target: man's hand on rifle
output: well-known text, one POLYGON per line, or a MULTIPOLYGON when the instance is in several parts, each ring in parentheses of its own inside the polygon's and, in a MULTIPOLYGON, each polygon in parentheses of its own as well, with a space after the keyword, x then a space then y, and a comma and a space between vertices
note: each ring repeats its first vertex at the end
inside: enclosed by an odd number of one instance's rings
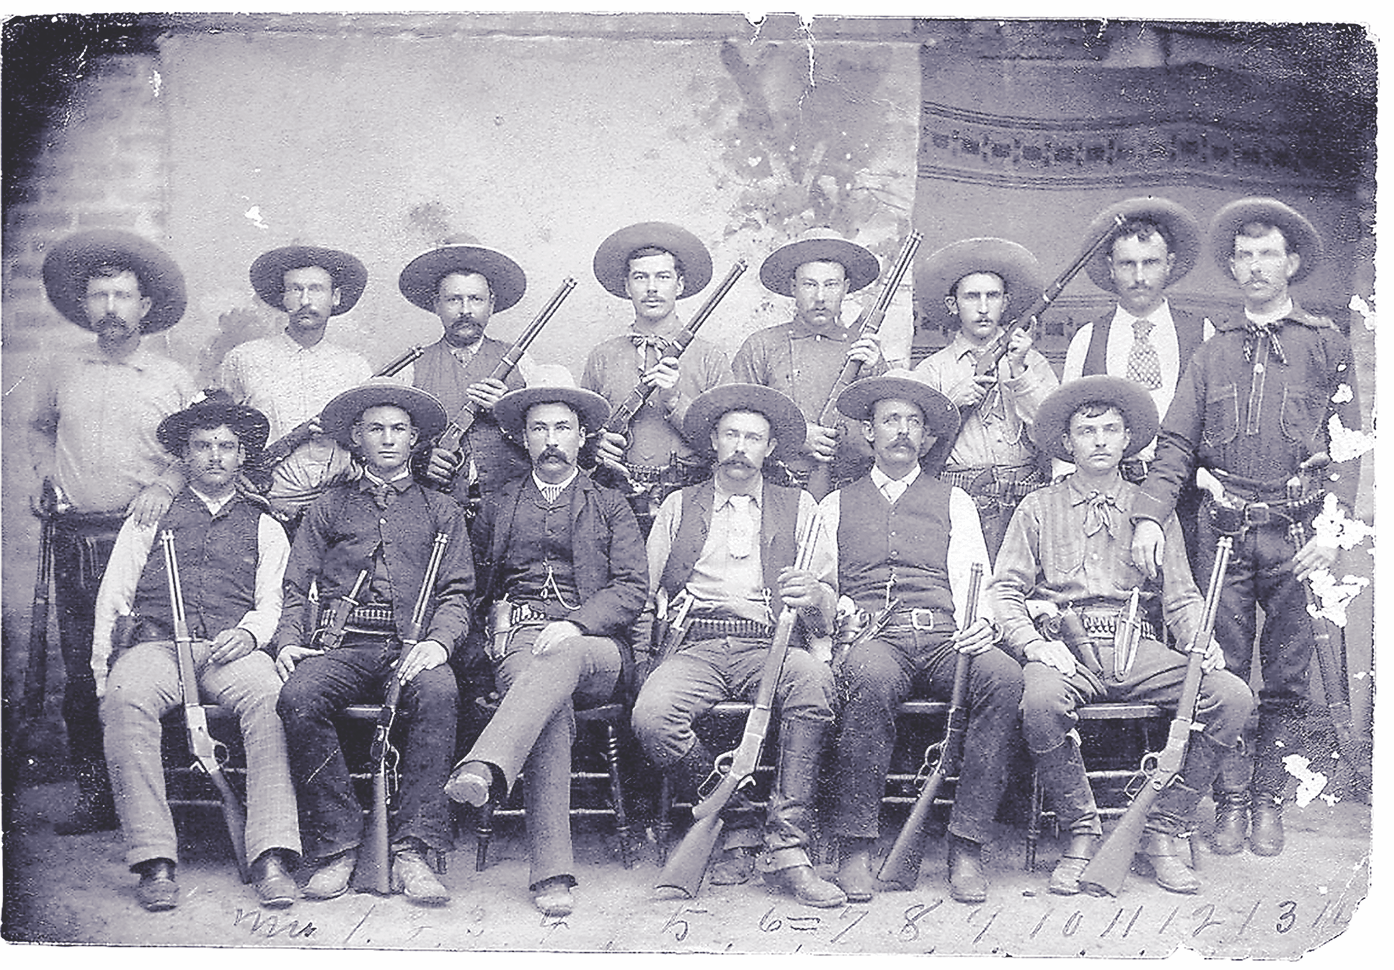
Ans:
POLYGON ((1014 378, 1020 376, 1026 369, 1026 356, 1034 343, 1034 320, 1032 326, 1016 329, 1009 338, 1006 351, 1003 360, 1007 367, 1007 376, 1014 378))
POLYGON ((491 377, 486 377, 468 386, 467 391, 467 396, 478 408, 491 411, 497 402, 509 389, 502 380, 491 377))
POLYGON ((307 658, 320 655, 324 651, 311 647, 289 644, 280 648, 277 654, 275 664, 277 673, 283 683, 289 679, 295 668, 299 663, 307 658))
POLYGON ((665 356, 656 364, 642 375, 642 382, 651 386, 664 393, 657 395, 661 398, 671 397, 670 393, 674 388, 679 376, 678 359, 672 356, 665 356))
POLYGON ((560 620, 551 622, 544 626, 532 646, 531 653, 535 656, 541 656, 547 653, 555 653, 566 640, 584 635, 582 630, 573 622, 560 620))
POLYGON ((432 446, 429 456, 426 471, 427 478, 431 481, 442 485, 451 481, 460 468, 464 459, 461 453, 438 447, 432 446))
POLYGON ((1068 677, 1074 675, 1076 664, 1074 656, 1064 642, 1059 640, 1038 640, 1027 644, 1023 651, 1027 660, 1042 663, 1055 669, 1068 677))
POLYGON ((990 388, 996 384, 997 378, 993 375, 983 375, 973 374, 948 388, 945 395, 959 408, 975 407, 980 403, 990 388))
POLYGON ((596 456, 598 461, 616 466, 623 466, 625 452, 629 446, 625 436, 616 432, 602 429, 596 439, 596 456))
POLYGON ((249 655, 257 649, 255 639, 249 631, 238 627, 233 627, 219 633, 211 642, 210 661, 217 664, 224 664, 233 662, 249 655))
POLYGON ((1140 519, 1135 523, 1131 549, 1132 560, 1135 566, 1144 573, 1149 580, 1157 578, 1164 551, 1164 538, 1161 525, 1152 519, 1140 519))
POLYGON ((401 680, 403 684, 409 683, 421 673, 439 666, 447 661, 449 654, 448 650, 437 641, 428 639, 419 641, 413 645, 401 662, 401 680))
POLYGON ((968 627, 956 633, 953 638, 956 651, 970 656, 974 656, 985 652, 994 646, 997 638, 996 631, 988 618, 979 616, 968 627))
POLYGON ((805 449, 815 460, 826 463, 832 461, 835 453, 839 437, 838 429, 826 427, 809 422, 807 429, 805 449))
POLYGON ((1225 659, 1223 651, 1218 641, 1212 637, 1209 642, 1202 656, 1201 666, 1203 670, 1208 672, 1225 668, 1225 659))
POLYGON ((1322 541, 1318 536, 1313 536, 1295 553, 1292 562, 1296 577, 1301 583, 1309 580, 1313 574, 1324 569, 1329 570, 1336 561, 1339 546, 1322 541))
POLYGON ((829 599, 831 591, 810 572, 789 567, 784 567, 779 574, 780 598, 784 606, 793 609, 821 609, 832 604, 829 599))
POLYGON ((860 336, 849 348, 846 354, 848 359, 860 362, 864 368, 874 367, 883 357, 880 345, 880 332, 872 332, 860 336))

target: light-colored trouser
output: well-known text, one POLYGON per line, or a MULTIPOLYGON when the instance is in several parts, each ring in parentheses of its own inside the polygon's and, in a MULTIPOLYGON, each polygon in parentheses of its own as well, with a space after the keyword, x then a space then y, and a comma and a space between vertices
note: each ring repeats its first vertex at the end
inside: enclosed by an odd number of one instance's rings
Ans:
MULTIPOLYGON (((161 756, 161 717, 182 704, 176 655, 171 641, 143 642, 122 653, 113 666, 101 707, 106 752, 117 809, 128 846, 127 861, 130 866, 159 857, 177 861, 177 839, 168 802, 161 756)), ((301 852, 295 795, 288 764, 285 738, 275 704, 282 685, 270 657, 260 650, 227 664, 210 663, 210 642, 194 640, 193 655, 202 700, 230 708, 238 718, 247 757, 247 818, 245 848, 249 863, 271 848, 301 852)))

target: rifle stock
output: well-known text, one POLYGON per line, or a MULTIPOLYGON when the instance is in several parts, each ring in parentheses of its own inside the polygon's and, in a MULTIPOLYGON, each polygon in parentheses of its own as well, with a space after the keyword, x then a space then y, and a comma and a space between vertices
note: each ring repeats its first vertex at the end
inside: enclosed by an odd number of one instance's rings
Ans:
MULTIPOLYGON (((48 647, 48 640, 52 579, 52 542, 54 527, 51 513, 41 512, 39 554, 31 616, 31 622, 21 710, 26 728, 41 716, 46 694, 48 647)), ((15 750, 22 750, 17 740, 15 750)))
POLYGON ((1115 896, 1119 894, 1141 839, 1147 816, 1155 799, 1180 774, 1190 741, 1191 731, 1199 729, 1193 719, 1203 671, 1202 659, 1212 635, 1223 579, 1233 548, 1233 538, 1224 534, 1217 542, 1217 550, 1208 585, 1201 628, 1189 646, 1187 671, 1175 715, 1169 726, 1167 741, 1162 751, 1145 755, 1142 762, 1144 785, 1134 797, 1121 819, 1086 866, 1079 879, 1080 887, 1089 894, 1115 896))
POLYGON ((422 635, 428 606, 449 537, 448 533, 436 533, 428 563, 408 627, 403 637, 401 653, 391 675, 375 726, 370 752, 370 763, 372 770, 372 799, 369 825, 364 844, 367 850, 360 853, 353 877, 355 888, 383 895, 391 894, 391 873, 389 835, 389 818, 390 802, 396 787, 396 772, 399 756, 390 739, 402 690, 402 664, 422 635))
POLYGON ((245 883, 250 877, 245 841, 246 815, 240 799, 227 780, 223 771, 219 745, 209 733, 206 712, 201 704, 192 650, 192 640, 188 628, 173 532, 163 530, 160 539, 166 565, 167 579, 173 615, 174 640, 189 750, 195 759, 195 765, 203 771, 218 791, 225 823, 235 854, 241 878, 245 883))
MULTIPOLYGON (((898 885, 906 890, 913 890, 917 882, 926 844, 928 823, 938 792, 957 764, 966 733, 968 679, 971 667, 971 656, 960 652, 957 656, 948 717, 943 740, 926 751, 926 763, 938 747, 939 758, 918 796, 910 814, 897 837, 877 876, 880 881, 898 885)), ((973 563, 965 615, 971 618, 976 618, 984 569, 982 563, 973 563)))

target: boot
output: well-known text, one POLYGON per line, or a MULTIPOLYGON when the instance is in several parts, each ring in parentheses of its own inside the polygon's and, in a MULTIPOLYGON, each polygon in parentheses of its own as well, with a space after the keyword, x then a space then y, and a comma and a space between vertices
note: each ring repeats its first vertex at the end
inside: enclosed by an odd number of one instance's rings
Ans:
POLYGON ((61 836, 88 834, 94 832, 116 830, 119 826, 105 760, 82 760, 74 763, 79 792, 78 800, 71 817, 54 825, 54 832, 61 836))
POLYGON ((874 840, 869 838, 846 838, 841 850, 841 863, 835 880, 845 893, 848 902, 857 903, 869 902, 872 898, 875 888, 875 879, 871 870, 871 856, 874 840))
POLYGON ((1052 894, 1073 895, 1080 893, 1079 877, 1096 850, 1102 830, 1096 805, 1076 740, 1068 734, 1062 743, 1046 752, 1033 755, 1038 779, 1063 829, 1073 836, 1052 873, 1048 888, 1052 894))
POLYGON ((1202 885, 1191 869, 1180 860, 1176 847, 1176 837, 1147 829, 1144 834, 1140 849, 1149 864, 1158 885, 1169 891, 1182 894, 1196 894, 1202 885))
POLYGON ((1200 883, 1193 871, 1180 860, 1176 850, 1176 839, 1190 834, 1196 808, 1205 792, 1210 790, 1216 777, 1221 760, 1229 751, 1202 733, 1189 744, 1181 774, 1158 795, 1145 822, 1141 853, 1149 863, 1158 884, 1168 891, 1192 895, 1200 890, 1200 883))
POLYGON ((777 766, 766 818, 765 843, 769 852, 762 864, 766 883, 791 895, 807 905, 828 908, 844 905, 848 897, 841 888, 816 874, 807 856, 808 834, 813 819, 822 759, 832 722, 792 717, 781 722, 777 766))
POLYGON ((1282 852, 1284 845, 1281 805, 1288 778, 1283 758, 1302 749, 1295 726, 1299 714, 1291 711, 1260 711, 1255 747, 1249 847, 1258 856, 1276 856, 1282 852))
POLYGON ((950 834, 948 862, 950 890, 951 896, 957 901, 965 903, 981 903, 987 901, 988 883, 981 860, 981 843, 950 834))
POLYGON ((1101 838, 1100 834, 1074 834, 1052 873, 1048 886, 1048 892, 1058 895, 1078 895, 1081 890, 1079 880, 1088 864, 1097 851, 1101 838))
POLYGON ((1254 854, 1267 857, 1279 855, 1284 847, 1284 834, 1282 822, 1282 808, 1280 796, 1265 792, 1254 791, 1252 795, 1252 825, 1249 837, 1249 847, 1254 854))
POLYGON ((1250 800, 1249 786, 1252 768, 1242 741, 1221 755, 1212 793, 1216 804, 1215 824, 1210 843, 1212 850, 1218 855, 1234 855, 1243 849, 1249 828, 1250 800))

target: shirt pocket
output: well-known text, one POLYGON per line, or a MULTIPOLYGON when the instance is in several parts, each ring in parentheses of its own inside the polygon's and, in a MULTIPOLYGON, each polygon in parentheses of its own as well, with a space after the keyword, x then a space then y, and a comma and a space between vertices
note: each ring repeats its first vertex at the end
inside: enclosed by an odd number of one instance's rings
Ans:
POLYGON ((1207 391, 1202 436, 1203 444, 1213 447, 1226 445, 1236 438, 1239 420, 1237 385, 1231 383, 1214 386, 1207 391))
POLYGON ((1314 440, 1321 420, 1323 409, 1318 398, 1305 388, 1288 386, 1284 388, 1280 420, 1281 428, 1285 438, 1291 442, 1304 443, 1314 440))

